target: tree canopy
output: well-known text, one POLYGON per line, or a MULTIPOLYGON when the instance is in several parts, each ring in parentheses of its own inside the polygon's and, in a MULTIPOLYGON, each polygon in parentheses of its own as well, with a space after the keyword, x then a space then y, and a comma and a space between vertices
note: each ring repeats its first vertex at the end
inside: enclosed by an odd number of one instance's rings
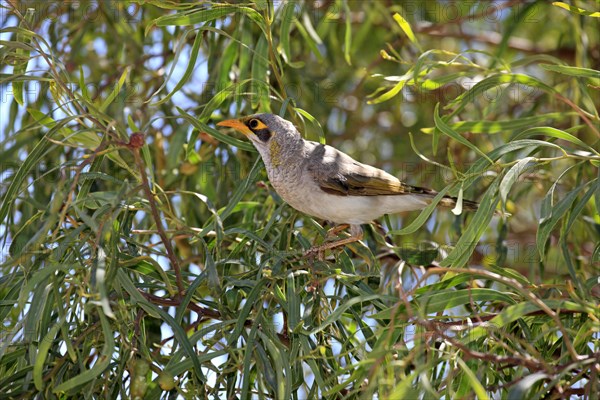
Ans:
POLYGON ((0 398, 271 398, 275 399, 544 398, 595 398, 600 391, 600 41, 598 2, 573 1, 362 1, 344 0, 256 2, 95 1, 59 2, 8 0, 1 5, 0 158, 0 398), (477 212, 435 209, 387 216, 365 227, 364 240, 327 252, 324 261, 303 255, 312 245, 325 242, 330 224, 295 211, 270 186, 261 159, 246 138, 214 127, 217 122, 258 112, 275 113, 293 122, 307 139, 329 144, 408 183, 481 203, 477 212))

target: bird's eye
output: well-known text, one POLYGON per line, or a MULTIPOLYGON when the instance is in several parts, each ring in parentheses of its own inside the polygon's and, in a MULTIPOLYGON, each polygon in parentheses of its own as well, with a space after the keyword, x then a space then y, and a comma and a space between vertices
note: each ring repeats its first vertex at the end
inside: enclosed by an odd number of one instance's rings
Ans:
POLYGON ((259 121, 256 119, 251 119, 248 124, 249 128, 254 129, 256 129, 259 125, 259 121))

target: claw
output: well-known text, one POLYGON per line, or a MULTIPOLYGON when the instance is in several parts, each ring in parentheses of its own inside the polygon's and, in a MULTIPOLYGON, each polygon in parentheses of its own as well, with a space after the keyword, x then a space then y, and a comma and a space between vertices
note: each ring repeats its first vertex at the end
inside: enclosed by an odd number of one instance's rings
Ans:
MULTIPOLYGON (((312 257, 316 254, 319 261, 324 261, 324 254, 325 250, 327 250, 343 246, 347 244, 359 241, 363 238, 363 233, 360 225, 350 225, 350 237, 327 243, 325 243, 319 246, 314 246, 307 250, 304 255, 308 257, 312 257)), ((344 229, 348 227, 347 223, 346 225, 340 225, 333 228, 328 232, 327 236, 329 236, 329 232, 335 231, 337 233, 344 229)))

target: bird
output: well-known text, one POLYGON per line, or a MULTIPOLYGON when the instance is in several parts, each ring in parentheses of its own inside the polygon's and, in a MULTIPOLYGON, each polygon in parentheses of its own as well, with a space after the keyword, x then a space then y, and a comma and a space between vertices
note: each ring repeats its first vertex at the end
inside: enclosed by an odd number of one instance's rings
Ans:
MULTIPOLYGON (((336 234, 349 227, 351 236, 317 246, 308 249, 307 254, 318 254, 320 259, 325 250, 331 249, 361 240, 363 236, 361 225, 370 223, 383 215, 422 209, 429 205, 438 193, 434 190, 406 184, 394 176, 378 168, 360 162, 343 152, 331 146, 304 139, 298 129, 289 121, 277 115, 266 113, 260 113, 219 122, 216 126, 232 128, 245 135, 258 151, 263 161, 270 183, 280 197, 293 208, 305 214, 337 224, 327 235, 336 234)), ((445 195, 437 205, 444 207, 455 207, 458 199, 445 195)), ((462 199, 462 210, 476 210, 479 203, 462 199)))

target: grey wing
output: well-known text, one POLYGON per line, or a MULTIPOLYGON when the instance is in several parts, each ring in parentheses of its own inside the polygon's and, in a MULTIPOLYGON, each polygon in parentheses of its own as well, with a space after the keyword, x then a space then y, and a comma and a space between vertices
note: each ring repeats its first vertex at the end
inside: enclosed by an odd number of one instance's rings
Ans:
POLYGON ((310 142, 307 158, 307 169, 322 190, 328 193, 341 196, 356 195, 368 196, 381 195, 403 194, 410 193, 409 188, 393 176, 382 170, 359 162, 342 152, 330 146, 310 142))

